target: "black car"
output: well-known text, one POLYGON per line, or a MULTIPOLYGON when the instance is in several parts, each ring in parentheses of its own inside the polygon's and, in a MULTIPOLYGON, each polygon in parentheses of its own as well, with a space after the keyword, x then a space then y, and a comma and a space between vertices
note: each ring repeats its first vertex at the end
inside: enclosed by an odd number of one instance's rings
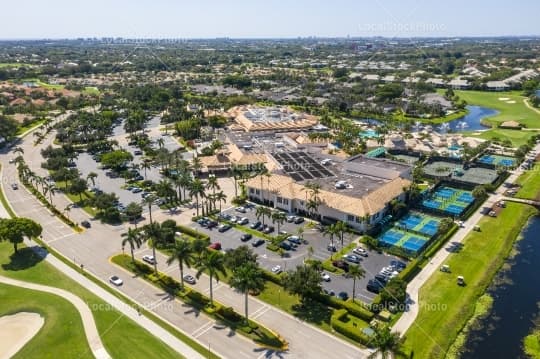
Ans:
POLYGON ((341 269, 345 271, 346 272, 348 272, 349 268, 349 264, 346 262, 342 260, 335 260, 337 261, 333 261, 332 264, 333 266, 341 269))
POLYGON ((300 224, 304 222, 304 218, 302 217, 297 217, 294 219, 294 223, 296 224, 300 224))
POLYGON ((383 286, 379 283, 378 282, 373 280, 369 280, 368 284, 366 285, 366 289, 370 292, 377 294, 383 289, 383 286))
POLYGON ((348 293, 343 291, 338 293, 337 297, 343 300, 344 301, 348 300, 348 293))
POLYGON ((291 247, 290 243, 285 242, 281 242, 279 246, 281 248, 285 250, 290 250, 292 249, 292 245, 291 247))
POLYGON ((381 274, 376 274, 374 278, 376 281, 382 285, 386 284, 388 280, 387 277, 381 274))
POLYGON ((256 230, 260 228, 262 225, 263 224, 259 221, 252 223, 250 226, 251 229, 256 229, 256 230))
POLYGON ((254 247, 258 247, 265 243, 266 242, 262 239, 258 239, 253 242, 252 241, 252 246, 254 247))
POLYGON ((328 244, 330 245, 327 246, 327 250, 331 252, 337 252, 337 249, 335 245, 328 244))
POLYGON ((252 237, 252 235, 250 234, 243 234, 240 238, 241 241, 244 242, 249 241, 252 237))
POLYGON ((215 227, 218 226, 218 222, 214 221, 208 221, 206 227, 206 228, 210 229, 215 227))
POLYGON ((81 224, 84 228, 88 228, 87 229, 91 227, 91 225, 89 221, 85 220, 81 222, 81 224))
POLYGON ((264 228, 263 226, 262 233, 269 234, 273 232, 275 230, 273 226, 265 226, 264 228))
POLYGON ((232 226, 228 224, 223 224, 218 227, 218 231, 221 233, 225 232, 232 228, 232 226))

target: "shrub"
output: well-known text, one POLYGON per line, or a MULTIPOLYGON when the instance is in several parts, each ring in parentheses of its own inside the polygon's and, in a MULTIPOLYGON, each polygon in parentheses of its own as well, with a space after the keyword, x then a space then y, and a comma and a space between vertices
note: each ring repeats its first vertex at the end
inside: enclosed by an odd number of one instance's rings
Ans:
POLYGON ((359 328, 353 328, 349 327, 346 323, 348 320, 348 312, 344 309, 335 311, 331 318, 331 325, 334 330, 343 335, 353 340, 362 344, 368 344, 370 338, 361 332, 359 328))
POLYGON ((234 323, 238 323, 242 321, 243 317, 235 311, 232 307, 228 307, 220 306, 216 311, 217 314, 227 320, 234 323))
POLYGON ((274 283, 281 286, 282 284, 282 279, 281 275, 275 274, 266 270, 263 270, 262 273, 264 279, 274 283))
POLYGON ((322 303, 334 308, 338 311, 345 309, 348 313, 365 321, 369 322, 373 319, 374 315, 368 308, 361 304, 355 302, 349 301, 343 301, 336 297, 323 294, 320 294, 316 299, 322 303))
POLYGON ((178 227, 177 225, 177 230, 181 233, 183 233, 189 236, 206 240, 210 240, 210 237, 207 235, 189 227, 179 225, 178 227))
POLYGON ((278 252, 280 247, 272 243, 267 243, 266 248, 271 251, 276 252, 278 252))

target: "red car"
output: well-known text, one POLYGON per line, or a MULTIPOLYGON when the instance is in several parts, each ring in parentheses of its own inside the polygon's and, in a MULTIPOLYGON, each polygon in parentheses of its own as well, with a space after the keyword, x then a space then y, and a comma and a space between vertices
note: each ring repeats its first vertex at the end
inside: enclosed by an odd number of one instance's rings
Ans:
POLYGON ((211 244, 208 247, 208 248, 216 250, 221 250, 221 243, 219 242, 215 242, 211 244))

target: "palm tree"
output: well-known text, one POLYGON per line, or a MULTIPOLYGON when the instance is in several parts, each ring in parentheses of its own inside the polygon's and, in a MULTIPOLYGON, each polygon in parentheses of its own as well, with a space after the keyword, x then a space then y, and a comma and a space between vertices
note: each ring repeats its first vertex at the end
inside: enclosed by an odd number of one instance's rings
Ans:
MULTIPOLYGON (((213 198, 215 198, 216 190, 220 190, 221 188, 219 185, 217 178, 215 175, 211 175, 210 177, 209 175, 208 181, 206 187, 211 190, 212 190, 213 198)), ((214 206, 213 210, 214 209, 215 211, 215 200, 213 204, 214 206)))
POLYGON ((210 305, 213 306, 213 278, 215 278, 218 283, 221 275, 226 276, 224 261, 224 257, 221 252, 207 249, 202 256, 197 264, 198 270, 195 277, 199 278, 204 271, 209 275, 210 281, 210 305))
POLYGON ((205 189, 204 185, 200 179, 196 178, 191 182, 190 191, 190 196, 195 197, 196 201, 196 211, 198 217, 199 215, 199 205, 200 199, 204 197, 205 195, 205 189))
POLYGON ((122 247, 123 249, 127 243, 128 245, 129 243, 132 260, 133 263, 135 263, 134 251, 135 247, 139 249, 143 241, 141 234, 138 230, 130 228, 128 228, 128 231, 121 234, 122 239, 123 237, 122 243, 122 247))
POLYGON ((22 147, 18 146, 16 146, 13 151, 13 153, 20 153, 18 154, 23 155, 24 153, 24 149, 22 147))
MULTIPOLYGON (((156 256, 156 247, 160 242, 162 238, 162 232, 160 224, 156 222, 156 223, 145 224, 142 228, 144 235, 144 241, 151 241, 152 254, 155 260, 156 256)), ((158 261, 154 260, 154 271, 157 276, 158 273, 157 266, 157 262, 158 261)))
POLYGON ((192 160, 191 167, 194 173, 194 174, 198 174, 202 167, 202 163, 199 157, 194 157, 192 160))
POLYGON ((145 181, 147 178, 147 170, 151 169, 151 160, 147 158, 146 158, 141 162, 140 166, 144 171, 144 175, 145 181))
POLYGON ((359 279, 363 278, 365 275, 365 270, 358 265, 352 265, 349 267, 349 271, 348 273, 351 278, 352 276, 353 282, 352 299, 354 303, 356 291, 356 280, 359 279))
POLYGON ((215 201, 219 202, 219 211, 220 213, 222 209, 221 202, 226 203, 227 197, 223 191, 222 191, 215 193, 215 201))
POLYGON ((95 187, 95 181, 98 176, 98 174, 94 172, 89 172, 86 178, 86 180, 91 182, 93 187, 95 187))
POLYGON ((193 248, 188 240, 178 240, 175 244, 171 249, 171 254, 167 261, 168 266, 176 261, 177 261, 179 266, 180 273, 181 287, 184 288, 184 276, 183 271, 184 263, 189 269, 194 259, 193 254, 193 248))
POLYGON ((256 216, 258 220, 262 217, 262 223, 264 226, 265 222, 265 218, 266 216, 270 217, 271 215, 271 211, 268 207, 262 206, 258 206, 256 209, 256 216))
POLYGON ((379 358, 385 359, 394 357, 394 353, 395 354, 399 353, 403 340, 398 332, 391 332, 389 327, 386 326, 381 329, 377 329, 371 343, 376 350, 367 358, 379 358))
POLYGON ((344 235, 347 231, 348 233, 348 228, 345 222, 342 221, 338 221, 335 225, 335 229, 339 237, 341 245, 341 248, 343 248, 344 244, 344 235))
POLYGON ((158 138, 156 141, 157 144, 160 149, 163 148, 164 144, 164 139, 162 138, 158 138))
POLYGON ((257 263, 252 262, 250 261, 235 269, 232 277, 230 281, 231 288, 232 287, 245 295, 245 317, 246 325, 249 321, 248 316, 248 295, 250 291, 254 291, 258 292, 264 290, 265 283, 262 272, 257 263))
POLYGON ((69 213, 71 209, 71 205, 72 205, 71 203, 69 204, 64 208, 64 212, 67 218, 70 219, 69 217, 69 213))
POLYGON ((279 211, 275 211, 271 214, 271 218, 273 223, 277 223, 277 228, 279 234, 280 228, 280 227, 284 222, 286 219, 286 214, 283 212, 279 211))
POLYGON ((148 205, 150 223, 153 223, 152 216, 152 206, 156 198, 154 195, 149 195, 144 198, 143 197, 142 204, 144 205, 148 205))
POLYGON ((333 243, 334 236, 338 233, 334 224, 333 224, 326 227, 325 228, 323 232, 323 236, 327 236, 328 235, 330 239, 331 245, 334 246, 334 241, 333 243))

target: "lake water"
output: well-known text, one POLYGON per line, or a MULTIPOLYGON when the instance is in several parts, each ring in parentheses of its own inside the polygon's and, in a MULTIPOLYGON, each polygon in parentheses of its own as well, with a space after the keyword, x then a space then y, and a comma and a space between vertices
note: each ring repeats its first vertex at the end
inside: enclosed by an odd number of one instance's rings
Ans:
POLYGON ((534 217, 522 233, 523 238, 515 245, 519 253, 510 261, 511 269, 499 273, 496 277, 496 282, 501 283, 489 289, 488 292, 494 299, 493 307, 488 317, 481 321, 481 329, 471 331, 465 346, 466 350, 461 359, 525 358, 522 347, 522 340, 534 327, 532 320, 539 313, 540 289, 540 277, 538 273, 538 258, 540 258, 540 218, 534 217))
POLYGON ((466 107, 469 112, 465 116, 455 120, 447 122, 448 123, 441 126, 451 129, 453 132, 472 131, 484 130, 489 129, 481 124, 482 119, 496 115, 499 111, 481 106, 469 105, 466 107))

